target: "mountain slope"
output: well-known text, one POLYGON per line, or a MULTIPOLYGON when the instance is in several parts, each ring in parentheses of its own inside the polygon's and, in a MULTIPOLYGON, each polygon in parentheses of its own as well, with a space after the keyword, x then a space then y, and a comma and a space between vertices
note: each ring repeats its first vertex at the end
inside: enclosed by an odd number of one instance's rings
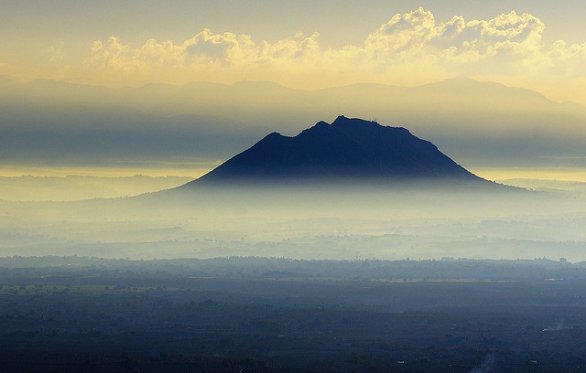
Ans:
POLYGON ((486 182, 463 168, 437 149, 432 143, 415 137, 406 128, 383 126, 375 122, 339 116, 332 124, 321 122, 293 137, 289 137, 276 133, 271 133, 249 149, 235 156, 199 179, 187 185, 228 185, 236 183, 311 182, 311 181, 332 182, 346 181, 355 182, 393 182, 425 179, 476 182, 486 182))

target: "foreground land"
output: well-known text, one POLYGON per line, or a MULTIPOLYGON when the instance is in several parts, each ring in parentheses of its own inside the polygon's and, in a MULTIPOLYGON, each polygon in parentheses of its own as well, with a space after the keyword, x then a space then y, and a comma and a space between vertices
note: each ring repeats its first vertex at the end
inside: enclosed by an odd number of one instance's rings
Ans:
POLYGON ((0 258, 0 372, 50 371, 81 372, 97 371, 118 372, 194 371, 203 372, 326 372, 409 371, 452 372, 534 371, 539 372, 586 370, 586 265, 547 260, 517 261, 479 261, 457 260, 423 261, 296 261, 281 259, 239 258, 204 260, 141 261, 107 260, 74 257, 25 258, 0 258))

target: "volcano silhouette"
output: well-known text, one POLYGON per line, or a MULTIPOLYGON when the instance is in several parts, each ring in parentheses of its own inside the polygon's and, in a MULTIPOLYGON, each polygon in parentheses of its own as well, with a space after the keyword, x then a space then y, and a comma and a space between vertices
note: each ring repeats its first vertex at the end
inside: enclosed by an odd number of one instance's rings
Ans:
POLYGON ((330 182, 384 183, 418 181, 447 181, 473 183, 490 183, 469 172, 443 153, 434 145, 413 135, 405 128, 379 125, 377 122, 340 116, 330 124, 322 121, 292 137, 271 133, 247 150, 235 156, 200 178, 189 183, 185 186, 208 185, 269 184, 276 183, 293 184, 297 183, 330 182))

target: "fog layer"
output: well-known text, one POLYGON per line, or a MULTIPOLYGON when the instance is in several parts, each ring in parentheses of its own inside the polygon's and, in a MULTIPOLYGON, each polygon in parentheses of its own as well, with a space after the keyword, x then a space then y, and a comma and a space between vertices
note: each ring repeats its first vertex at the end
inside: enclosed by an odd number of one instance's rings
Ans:
POLYGON ((1 202, 0 210, 0 256, 23 255, 75 255, 111 258, 204 258, 230 256, 254 256, 311 259, 438 259, 443 257, 508 259, 545 257, 555 259, 562 257, 575 261, 586 260, 586 244, 584 199, 578 194, 559 194, 518 190, 477 191, 449 186, 431 185, 427 188, 401 187, 386 188, 353 186, 346 189, 322 186, 317 189, 275 187, 271 189, 177 190, 124 199, 90 201, 71 203, 32 203, 1 202))

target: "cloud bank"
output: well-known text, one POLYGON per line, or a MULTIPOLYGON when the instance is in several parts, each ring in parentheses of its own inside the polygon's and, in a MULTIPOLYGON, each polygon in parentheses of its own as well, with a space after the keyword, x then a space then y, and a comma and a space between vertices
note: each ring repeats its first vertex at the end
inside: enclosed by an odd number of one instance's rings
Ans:
POLYGON ((321 46, 318 33, 308 35, 301 33, 277 41, 256 40, 250 35, 225 32, 220 34, 206 28, 185 41, 149 39, 141 45, 130 45, 117 36, 93 42, 90 54, 85 61, 85 67, 99 72, 101 77, 123 76, 124 80, 144 81, 149 79, 179 82, 207 79, 230 81, 241 79, 256 79, 275 80, 286 84, 311 88, 328 85, 361 81, 379 81, 387 83, 417 84, 432 80, 462 75, 479 76, 584 77, 586 69, 586 43, 574 44, 561 40, 548 44, 543 40, 546 25, 533 14, 512 12, 484 20, 472 19, 456 16, 448 20, 437 20, 432 12, 421 7, 410 12, 396 15, 366 36, 362 44, 332 48, 321 46))

